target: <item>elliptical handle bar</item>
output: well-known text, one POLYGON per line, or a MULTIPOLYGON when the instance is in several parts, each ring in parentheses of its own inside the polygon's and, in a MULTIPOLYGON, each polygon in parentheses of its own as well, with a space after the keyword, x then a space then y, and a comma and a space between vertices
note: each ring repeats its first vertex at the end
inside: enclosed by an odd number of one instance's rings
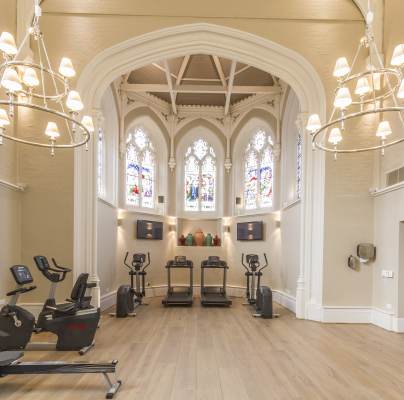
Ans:
POLYGON ((131 264, 130 266, 127 262, 127 260, 129 253, 130 252, 126 252, 125 258, 124 261, 124 265, 130 270, 132 270, 131 264))
POLYGON ((248 267, 245 265, 244 260, 244 253, 242 253, 241 262, 243 266, 246 270, 248 272, 250 272, 248 267))
POLYGON ((151 261, 150 260, 150 254, 148 251, 147 256, 147 263, 142 269, 142 271, 145 271, 148 266, 149 266, 151 261))
POLYGON ((265 261, 265 265, 259 269, 259 273, 260 272, 268 266, 268 262, 267 258, 266 253, 263 253, 263 254, 265 261))

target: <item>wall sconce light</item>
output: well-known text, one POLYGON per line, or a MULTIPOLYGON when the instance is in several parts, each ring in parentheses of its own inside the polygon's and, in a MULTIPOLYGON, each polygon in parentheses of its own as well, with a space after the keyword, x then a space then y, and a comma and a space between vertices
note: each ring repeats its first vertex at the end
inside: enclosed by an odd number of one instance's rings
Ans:
POLYGON ((224 232, 229 233, 230 233, 230 226, 228 225, 224 225, 223 229, 224 227, 224 232))
POLYGON ((172 224, 169 224, 168 227, 169 232, 173 232, 176 231, 176 225, 172 224))
POLYGON ((275 224, 276 228, 280 228, 281 226, 281 222, 282 221, 279 220, 275 221, 275 224))
POLYGON ((117 224, 118 226, 122 226, 123 222, 123 218, 118 218, 117 220, 117 224))
POLYGON ((160 196, 162 195, 158 196, 158 203, 160 204, 164 204, 165 200, 164 196, 160 196))
POLYGON ((239 206, 241 205, 241 197, 236 197, 235 200, 236 205, 239 206))

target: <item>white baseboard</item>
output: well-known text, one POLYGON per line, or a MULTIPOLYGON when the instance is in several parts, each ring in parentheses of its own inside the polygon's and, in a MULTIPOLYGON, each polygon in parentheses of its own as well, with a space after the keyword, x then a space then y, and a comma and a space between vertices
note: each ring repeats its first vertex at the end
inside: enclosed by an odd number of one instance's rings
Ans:
POLYGON ((373 308, 372 310, 370 322, 375 325, 387 330, 399 333, 404 333, 404 318, 398 318, 393 314, 377 308, 373 308))
POLYGON ((285 292, 278 290, 273 290, 273 300, 277 303, 288 309, 294 313, 296 313, 296 300, 295 296, 293 296, 285 292))
POLYGON ((115 290, 100 296, 102 297, 101 298, 100 301, 100 307, 101 311, 104 311, 112 307, 116 304, 116 290, 115 290))
POLYGON ((329 323, 370 323, 371 311, 371 307, 350 307, 328 306, 324 306, 322 312, 322 322, 329 323))

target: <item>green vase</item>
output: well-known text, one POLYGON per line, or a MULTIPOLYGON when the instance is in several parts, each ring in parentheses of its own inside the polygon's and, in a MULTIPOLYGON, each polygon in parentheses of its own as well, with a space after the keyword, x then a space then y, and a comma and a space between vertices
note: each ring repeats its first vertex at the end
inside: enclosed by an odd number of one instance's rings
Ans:
POLYGON ((211 234, 209 233, 208 233, 205 238, 205 246, 212 246, 213 244, 213 238, 211 234))
POLYGON ((193 244, 193 237, 192 233, 189 233, 186 238, 185 244, 188 246, 192 246, 193 244))

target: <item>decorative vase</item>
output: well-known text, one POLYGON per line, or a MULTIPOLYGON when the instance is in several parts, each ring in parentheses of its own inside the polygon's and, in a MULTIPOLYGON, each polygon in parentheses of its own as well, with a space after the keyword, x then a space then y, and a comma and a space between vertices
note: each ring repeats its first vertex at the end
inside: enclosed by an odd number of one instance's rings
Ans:
POLYGON ((198 229, 195 233, 194 237, 195 239, 195 244, 198 246, 203 246, 204 244, 204 235, 202 230, 200 229, 198 229))
POLYGON ((184 235, 182 234, 179 239, 179 244, 180 246, 184 246, 186 243, 186 239, 184 235))
POLYGON ((192 233, 189 233, 186 238, 185 240, 185 244, 188 246, 192 246, 193 244, 193 237, 192 233))
POLYGON ((220 246, 221 244, 221 239, 218 237, 217 233, 213 239, 213 245, 216 246, 220 246))
POLYGON ((213 238, 211 234, 209 232, 206 236, 205 241, 205 246, 212 246, 213 244, 213 238))

